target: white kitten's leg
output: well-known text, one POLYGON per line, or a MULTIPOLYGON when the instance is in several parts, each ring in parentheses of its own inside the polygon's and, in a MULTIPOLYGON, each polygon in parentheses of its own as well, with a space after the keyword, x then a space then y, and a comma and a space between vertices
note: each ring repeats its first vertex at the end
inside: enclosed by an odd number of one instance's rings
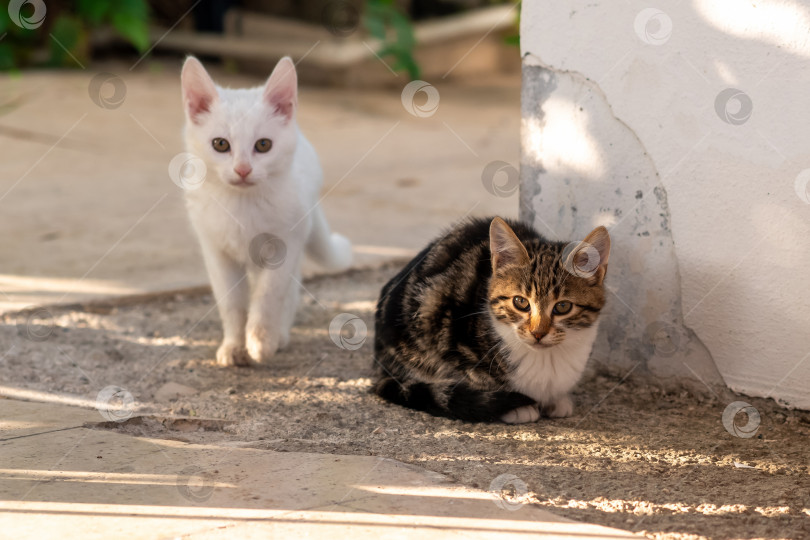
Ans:
POLYGON ((558 397, 543 406, 543 412, 552 418, 562 418, 570 416, 573 414, 574 406, 570 395, 566 394, 558 397))
POLYGON ((299 285, 300 277, 299 273, 293 281, 289 284, 288 291, 286 296, 284 302, 281 338, 280 344, 280 348, 286 347, 290 340, 290 332, 293 325, 297 311, 300 304, 300 289, 299 285))
POLYGON ((309 237, 306 242, 307 255, 320 265, 333 270, 341 270, 349 267, 352 259, 352 251, 351 242, 345 237, 337 233, 332 233, 321 207, 318 204, 312 213, 312 227, 309 237))
POLYGON ((294 268, 297 273, 301 256, 288 248, 287 257, 282 266, 278 268, 256 269, 253 281, 253 288, 248 315, 246 343, 248 353, 253 361, 262 362, 271 358, 278 350, 289 342, 289 334, 298 305, 298 284, 292 278, 294 268))
POLYGON ((501 417, 501 420, 506 423, 511 424, 528 423, 537 421, 540 417, 540 413, 537 405, 529 405, 527 406, 519 407, 507 413, 501 417))
POLYGON ((216 353, 217 363, 224 366, 237 365, 249 365, 249 360, 244 346, 245 340, 245 330, 249 293, 249 287, 244 270, 241 266, 219 251, 209 246, 203 245, 202 249, 207 270, 223 327, 223 340, 216 353))

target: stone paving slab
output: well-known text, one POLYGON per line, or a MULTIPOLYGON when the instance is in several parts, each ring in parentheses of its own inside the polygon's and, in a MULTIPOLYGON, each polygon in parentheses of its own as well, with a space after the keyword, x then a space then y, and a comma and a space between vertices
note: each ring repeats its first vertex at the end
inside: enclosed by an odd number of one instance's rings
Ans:
POLYGON ((43 425, 69 427, 98 417, 98 413, 59 405, 0 400, 3 436, 0 442, 0 528, 7 537, 21 538, 48 537, 93 539, 114 537, 143 538, 169 537, 208 538, 408 538, 416 536, 427 538, 638 538, 625 532, 566 520, 516 500, 498 498, 492 493, 456 485, 442 475, 388 459, 366 456, 326 455, 195 444, 135 437, 107 430, 84 427, 30 434, 30 419, 42 419, 43 425), (10 438, 23 432, 28 436, 10 438))
POLYGON ((79 428, 90 422, 98 422, 104 420, 97 411, 85 408, 56 406, 52 404, 11 400, 0 398, 0 443, 13 438, 17 438, 60 430, 79 428))

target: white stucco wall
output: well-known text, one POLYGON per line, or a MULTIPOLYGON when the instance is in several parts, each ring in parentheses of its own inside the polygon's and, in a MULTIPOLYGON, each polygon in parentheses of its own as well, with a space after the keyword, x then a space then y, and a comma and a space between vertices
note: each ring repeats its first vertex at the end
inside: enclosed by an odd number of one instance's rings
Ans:
POLYGON ((696 376, 711 381, 719 375, 730 388, 750 395, 774 397, 790 407, 810 408, 810 2, 706 0, 671 2, 565 1, 523 0, 520 42, 524 59, 523 138, 521 213, 550 237, 580 237, 598 223, 609 227, 614 243, 609 272, 611 322, 606 325, 594 355, 633 367, 637 361, 655 374, 696 376))

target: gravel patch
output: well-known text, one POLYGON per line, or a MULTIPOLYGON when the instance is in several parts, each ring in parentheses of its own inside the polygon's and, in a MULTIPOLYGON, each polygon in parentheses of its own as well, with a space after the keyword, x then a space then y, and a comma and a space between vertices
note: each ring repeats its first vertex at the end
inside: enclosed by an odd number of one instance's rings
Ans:
POLYGON ((655 538, 810 538, 810 492, 809 459, 810 413, 785 410, 770 400, 736 396, 727 390, 659 382, 637 373, 630 375, 592 366, 575 392, 575 416, 527 425, 469 424, 439 418, 389 405, 370 393, 374 307, 379 289, 398 270, 398 265, 306 280, 304 298, 290 346, 267 365, 250 368, 219 368, 213 354, 222 334, 212 297, 204 290, 11 314, 0 317, 1 387, 62 394, 95 402, 100 394, 122 408, 100 414, 98 427, 151 437, 289 451, 383 456, 414 464, 446 475, 465 485, 486 489, 502 474, 515 475, 528 489, 523 499, 566 517, 639 532, 655 538), (756 432, 745 433, 746 415, 739 413, 729 431, 722 422, 724 410, 734 401, 746 401, 760 413, 756 432), (344 312, 355 317, 335 344, 329 324, 344 312), (368 328, 363 341, 362 323, 368 328))

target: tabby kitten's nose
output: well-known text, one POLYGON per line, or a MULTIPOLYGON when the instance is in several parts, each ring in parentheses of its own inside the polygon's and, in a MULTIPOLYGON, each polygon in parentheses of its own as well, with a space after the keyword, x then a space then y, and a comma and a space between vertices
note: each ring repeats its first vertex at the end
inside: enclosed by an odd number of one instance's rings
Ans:
POLYGON ((539 331, 533 331, 532 334, 538 342, 544 337, 547 333, 539 331))

